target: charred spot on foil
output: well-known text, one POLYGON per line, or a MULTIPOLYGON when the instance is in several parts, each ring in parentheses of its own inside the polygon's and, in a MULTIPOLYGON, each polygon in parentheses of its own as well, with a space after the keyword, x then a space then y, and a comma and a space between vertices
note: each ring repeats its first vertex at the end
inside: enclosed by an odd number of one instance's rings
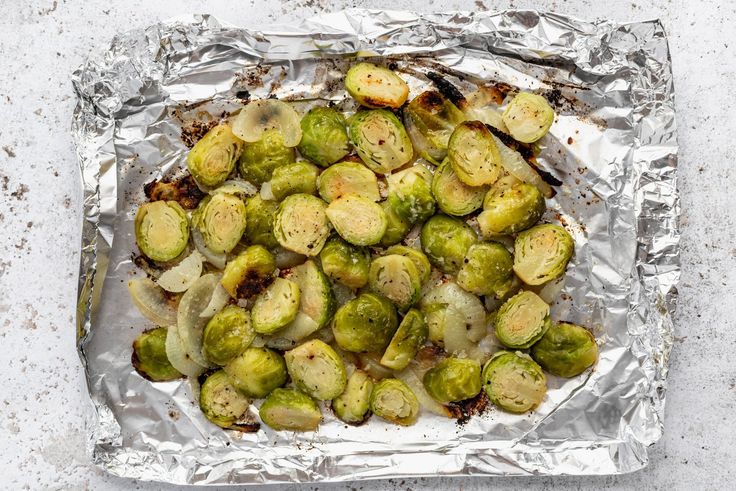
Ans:
POLYGON ((446 98, 456 105, 461 108, 467 104, 464 96, 458 88, 438 73, 433 71, 427 72, 427 76, 435 85, 440 93, 446 98))
POLYGON ((245 433, 257 433, 260 429, 261 425, 257 422, 246 422, 242 423, 236 423, 232 425, 227 429, 229 429, 245 433))
POLYGON ((481 414, 486 411, 490 403, 490 401, 483 389, 479 394, 473 398, 449 404, 447 406, 452 416, 451 417, 457 420, 458 426, 464 426, 473 416, 481 414))
POLYGON ((184 209, 195 209, 205 195, 199 188, 191 175, 187 175, 174 180, 164 179, 152 181, 144 185, 144 192, 147 198, 151 201, 156 201, 160 200, 169 201, 177 201, 184 209))
POLYGON ((145 272, 149 277, 154 278, 160 273, 161 269, 155 262, 146 256, 142 254, 136 255, 133 253, 131 253, 131 261, 137 266, 145 272))
POLYGON ((536 160, 532 158, 527 161, 530 165, 542 178, 545 182, 551 186, 560 186, 564 183, 558 179, 550 173, 542 169, 537 165, 536 160))
POLYGON ((244 279, 239 283, 236 289, 237 298, 244 299, 248 299, 256 295, 266 289, 274 280, 273 276, 264 276, 253 270, 246 271, 244 279))
POLYGON ((184 124, 181 131, 181 140, 188 148, 192 148, 210 129, 217 125, 217 121, 208 121, 208 122, 193 120, 184 124))

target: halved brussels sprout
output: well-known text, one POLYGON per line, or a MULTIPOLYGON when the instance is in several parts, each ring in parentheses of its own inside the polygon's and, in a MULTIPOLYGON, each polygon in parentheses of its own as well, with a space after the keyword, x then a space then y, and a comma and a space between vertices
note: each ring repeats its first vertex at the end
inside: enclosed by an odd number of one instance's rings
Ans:
POLYGON ((189 223, 186 213, 176 201, 156 201, 142 204, 137 212, 135 220, 135 230, 136 242, 141 252, 150 259, 163 262, 172 260, 179 256, 187 247, 189 236, 189 223))
POLYGON ((389 69, 366 62, 354 64, 349 70, 345 78, 345 87, 349 94, 360 104, 367 107, 376 108, 388 107, 393 108, 398 108, 402 106, 408 97, 409 87, 403 79, 389 69))
POLYGON ((513 277, 513 258, 509 251, 502 245, 494 242, 476 244, 470 247, 463 263, 457 276, 457 284, 467 291, 479 295, 493 295, 499 298, 504 296, 510 289, 513 277))
POLYGON ((441 361, 434 367, 426 372, 423 378, 423 384, 428 393, 436 400, 444 404, 469 399, 479 394, 481 390, 481 366, 476 360, 450 357, 441 361))
POLYGON ((319 168, 310 163, 302 161, 277 167, 274 171, 270 182, 271 186, 271 191, 275 199, 279 201, 290 195, 299 193, 308 194, 314 194, 317 190, 317 177, 319 173, 319 168))
POLYGON ((434 266, 446 273, 456 274, 459 270, 470 247, 478 241, 475 231, 469 226, 459 219, 443 215, 435 215, 423 225, 420 236, 423 251, 434 266))
POLYGON ((314 400, 299 390, 291 388, 277 388, 268 396, 259 409, 259 416, 264 423, 276 431, 286 430, 291 431, 312 431, 317 429, 322 417, 319 407, 314 400))
POLYGON ((432 183, 432 191, 439 207, 445 214, 456 216, 462 216, 467 215, 475 211, 481 207, 488 188, 485 186, 476 187, 467 185, 462 181, 458 177, 449 161, 447 159, 436 169, 432 183))
MULTIPOLYGON (((329 281, 327 277, 320 269, 314 261, 308 260, 303 264, 292 268, 288 274, 288 278, 297 284, 301 293, 300 300, 300 312, 304 313, 316 323, 315 331, 326 326, 332 317, 335 311, 335 298, 329 281)), ((289 326, 285 330, 289 330, 289 326)), ((281 335, 284 335, 283 330, 281 335)))
POLYGON ((246 212, 247 220, 246 224, 245 237, 248 243, 256 245, 261 245, 268 248, 274 248, 279 245, 273 233, 273 223, 274 217, 279 205, 276 201, 263 199, 259 193, 247 199, 246 205, 246 212))
POLYGON ((436 344, 443 345, 448 353, 455 353, 466 352, 486 335, 486 311, 478 297, 460 288, 456 283, 449 281, 436 286, 425 293, 421 301, 421 308, 425 315, 429 330, 429 338, 436 344))
POLYGON ((393 245, 403 240, 410 230, 411 228, 411 223, 406 220, 397 213, 390 201, 386 200, 381 202, 380 205, 386 215, 387 221, 387 228, 380 242, 380 245, 387 246, 393 245))
POLYGON ((585 328, 569 323, 561 322, 549 328, 542 338, 533 346, 530 353, 533 359, 541 365, 543 369, 554 375, 568 378, 577 376, 595 363, 598 358, 598 347, 592 334, 585 328))
POLYGON ((469 186, 479 186, 492 184, 502 175, 501 159, 500 154, 492 135, 483 123, 476 121, 466 121, 457 126, 449 140, 448 153, 448 158, 459 179, 469 186))
POLYGON ((367 284, 370 265, 370 252, 363 248, 350 244, 338 237, 332 237, 326 244, 320 253, 320 258, 323 270, 328 277, 351 288, 356 289, 363 287, 367 284))
POLYGON ((274 220, 274 234, 278 242, 285 248, 303 255, 310 256, 317 256, 327 240, 330 231, 328 217, 326 211, 326 204, 317 197, 305 194, 294 194, 286 198, 279 207, 274 220))
POLYGON ((371 396, 370 407, 372 412, 376 415, 389 421, 400 425, 407 426, 414 424, 418 418, 419 410, 419 403, 415 395, 407 385, 399 379, 392 378, 382 380, 375 384, 371 396))
POLYGON ((338 234, 349 243, 360 246, 374 245, 380 242, 388 226, 388 221, 385 213, 380 205, 365 197, 353 195, 347 195, 334 200, 327 206, 326 214, 338 234))
POLYGON ((260 293, 255 302, 251 311, 254 331, 261 334, 269 334, 277 331, 293 321, 299 311, 300 299, 300 291, 297 284, 289 280, 277 277, 266 290, 260 293))
POLYGON ((188 170, 199 185, 208 188, 216 187, 223 183, 234 170, 236 162, 240 156, 245 143, 235 135, 229 125, 219 124, 208 131, 194 146, 188 154, 187 159, 188 170))
POLYGON ((456 106, 437 91, 426 91, 412 100, 404 110, 404 120, 407 131, 417 152, 424 158, 437 165, 446 157, 449 138, 456 126, 466 119, 463 113, 456 106))
POLYGON ((551 324, 549 306, 537 295, 530 291, 522 291, 509 299, 500 307, 496 315, 495 330, 496 336, 503 345, 510 348, 521 349, 529 348, 541 338, 549 328, 551 324))
POLYGON ((237 115, 233 124, 233 132, 245 142, 253 143, 263 139, 267 132, 278 132, 283 135, 283 144, 287 147, 295 147, 300 141, 302 137, 299 114, 286 102, 275 99, 263 99, 249 102, 237 115))
POLYGON ((232 260, 227 263, 221 281, 222 285, 231 297, 238 299, 247 299, 256 295, 266 288, 273 280, 273 274, 275 270, 274 256, 266 249, 258 244, 247 248, 232 260))
POLYGON ((237 245, 246 229, 246 208, 245 203, 235 195, 220 193, 213 196, 209 196, 202 200, 192 216, 192 225, 199 229, 207 248, 215 253, 229 253, 237 245))
POLYGON ((344 350, 352 352, 372 352, 384 350, 391 340, 398 327, 398 321, 395 308, 389 300, 379 295, 368 293, 364 293, 351 300, 338 309, 333 322, 333 330, 338 346, 344 350))
POLYGON ((338 354, 327 344, 314 338, 289 351, 285 355, 288 373, 296 387, 317 400, 331 400, 341 394, 345 388, 347 377, 344 363, 338 354))
POLYGON ((503 113, 502 118, 511 135, 518 141, 525 143, 532 143, 543 137, 548 131, 554 121, 555 113, 545 98, 539 95, 523 92, 516 95, 507 106, 503 113))
POLYGON ((484 210, 478 217, 478 225, 483 236, 489 238, 497 235, 517 233, 534 225, 544 213, 546 206, 544 198, 535 186, 522 182, 500 191, 492 190, 487 193, 483 204, 484 210))
POLYGON ((340 160, 350 152, 350 145, 346 128, 346 122, 344 116, 336 109, 328 107, 315 107, 301 118, 302 138, 297 148, 302 156, 321 166, 326 167, 340 160))
POLYGON ((269 130, 264 132, 262 138, 255 142, 247 144, 244 148, 238 164, 239 171, 242 177, 254 184, 260 185, 271 180, 274 170, 280 166, 293 163, 295 162, 296 156, 294 149, 285 145, 283 136, 279 130, 269 130))
POLYGON ((201 387, 199 398, 200 408, 207 418, 213 423, 225 429, 237 429, 235 423, 245 415, 249 407, 251 402, 248 398, 237 392, 236 388, 231 384, 226 373, 222 369, 208 376, 201 387))
POLYGON ((503 410, 514 413, 523 413, 535 408, 542 402, 546 393, 546 378, 540 366, 527 356, 507 351, 501 351, 494 354, 484 367, 482 373, 482 378, 484 389, 491 402, 503 410))
POLYGON ((416 165, 398 172, 387 177, 388 187, 388 199, 398 214, 410 223, 423 222, 433 215, 435 210, 435 200, 431 191, 432 171, 421 165, 416 165))
POLYGON ((369 415, 370 403, 370 399, 374 384, 370 377, 364 372, 360 370, 355 370, 348 380, 344 391, 332 401, 332 407, 335 414, 339 419, 349 424, 359 424, 364 422, 369 415))
POLYGON ((422 285, 421 277, 412 260, 404 256, 395 254, 378 257, 371 262, 369 273, 369 286, 373 291, 382 295, 392 301, 402 311, 407 309, 419 299, 422 285))
POLYGON ((410 309, 404 317, 380 361, 381 364, 394 370, 402 370, 407 367, 410 362, 416 355, 419 349, 427 338, 428 330, 423 316, 421 312, 415 309, 410 309))
POLYGON ((284 385, 287 378, 287 369, 283 357, 276 352, 267 348, 255 348, 251 347, 229 362, 224 368, 233 386, 240 392, 248 397, 257 398, 264 398, 275 389, 284 385))
POLYGON ((380 109, 359 111, 348 120, 350 138, 358 154, 367 167, 377 173, 386 174, 410 162, 413 156, 413 148, 410 140, 400 120, 391 111, 380 109))
POLYGON ((421 251, 408 246, 398 245, 394 245, 385 250, 385 254, 389 255, 392 254, 396 254, 404 256, 412 260, 420 276, 421 283, 424 284, 430 279, 431 265, 425 254, 421 251))
POLYGON ((155 382, 173 380, 184 376, 172 366, 167 357, 166 352, 166 344, 167 330, 164 326, 155 329, 147 331, 138 336, 133 343, 132 364, 135 369, 140 375, 148 380, 155 382))
POLYGON ((242 308, 235 305, 229 305, 212 317, 208 322, 204 330, 203 339, 203 354, 209 361, 218 365, 224 365, 243 352, 252 342, 255 336, 249 313, 242 308))
POLYGON ((541 224, 522 232, 516 237, 514 245, 514 271, 523 282, 529 285, 541 285, 562 275, 574 251, 574 241, 568 232, 560 226, 549 224, 541 224))
POLYGON ((323 200, 329 203, 338 198, 348 195, 359 195, 374 201, 380 201, 380 194, 376 175, 362 163, 349 161, 344 161, 330 166, 321 173, 318 180, 319 189, 319 193, 323 200))

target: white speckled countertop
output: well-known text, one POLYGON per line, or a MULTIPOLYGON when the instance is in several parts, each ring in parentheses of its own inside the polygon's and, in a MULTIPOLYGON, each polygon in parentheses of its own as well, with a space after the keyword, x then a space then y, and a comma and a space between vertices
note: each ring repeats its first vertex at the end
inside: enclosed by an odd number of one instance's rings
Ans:
POLYGON ((729 198, 736 183, 736 153, 733 138, 736 133, 736 2, 715 0, 557 0, 448 0, 395 0, 375 3, 363 0, 234 1, 112 0, 0 0, 0 241, 0 361, 4 381, 0 390, 0 472, 3 489, 175 489, 169 486, 113 478, 87 463, 83 414, 86 398, 81 368, 75 347, 74 324, 81 208, 76 157, 69 134, 70 117, 75 102, 69 78, 93 46, 108 42, 115 32, 145 25, 179 14, 207 12, 235 24, 261 27, 270 23, 286 23, 324 11, 384 5, 397 9, 453 10, 515 7, 557 11, 589 19, 605 17, 622 21, 661 18, 669 34, 674 67, 680 146, 680 190, 682 198, 682 273, 679 308, 676 318, 677 340, 671 363, 665 437, 651 449, 649 468, 637 473, 618 477, 567 478, 461 479, 434 478, 380 481, 303 487, 309 489, 403 490, 408 489, 599 489, 732 489, 736 470, 736 355, 736 210, 729 198))

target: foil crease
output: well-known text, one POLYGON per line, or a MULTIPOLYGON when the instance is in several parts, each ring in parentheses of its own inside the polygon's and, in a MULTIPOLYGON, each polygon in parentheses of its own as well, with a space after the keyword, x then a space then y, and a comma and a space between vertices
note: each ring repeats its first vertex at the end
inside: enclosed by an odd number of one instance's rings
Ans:
MULTIPOLYGON (((263 32, 231 26, 207 15, 181 18, 117 36, 110 45, 94 52, 72 77, 78 100, 71 125, 80 165, 84 200, 77 325, 79 350, 91 399, 89 442, 94 462, 114 475, 184 484, 240 484, 350 480, 429 475, 619 474, 634 471, 647 465, 647 448, 662 436, 667 367, 673 340, 672 315, 675 309, 680 268, 679 250, 676 129, 670 57, 665 33, 658 20, 623 24, 604 21, 591 23, 552 13, 520 11, 426 14, 395 11, 351 10, 311 18, 298 25, 263 32), (553 318, 592 326, 602 353, 594 371, 569 380, 550 377, 548 398, 536 412, 516 417, 492 409, 464 424, 424 413, 415 427, 399 428, 373 418, 363 427, 346 427, 325 411, 326 421, 315 434, 276 433, 265 427, 257 433, 241 434, 217 430, 200 414, 191 385, 185 381, 151 384, 137 375, 130 365, 131 342, 148 325, 131 303, 125 284, 133 272, 133 221, 144 183, 180 168, 187 151, 181 137, 198 121, 237 108, 246 90, 251 97, 278 96, 294 100, 317 98, 339 100, 345 96, 340 83, 347 60, 357 55, 393 58, 401 69, 440 70, 466 90, 478 81, 495 81, 542 92, 556 100, 557 122, 542 144, 541 166, 563 182, 547 218, 563 221, 575 238, 576 250, 560 300, 553 307, 553 318)), ((413 94, 430 84, 424 78, 409 76, 413 94)))

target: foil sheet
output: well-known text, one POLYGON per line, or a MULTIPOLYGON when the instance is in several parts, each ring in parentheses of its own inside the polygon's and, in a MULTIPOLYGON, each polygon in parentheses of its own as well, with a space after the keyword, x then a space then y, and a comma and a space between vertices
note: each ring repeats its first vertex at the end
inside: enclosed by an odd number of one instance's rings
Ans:
POLYGON ((671 66, 666 35, 659 21, 619 24, 606 21, 590 23, 556 14, 527 11, 421 14, 395 11, 346 10, 304 21, 301 25, 262 32, 231 26, 207 15, 187 17, 117 36, 110 45, 94 52, 72 78, 78 101, 71 126, 81 168, 84 203, 78 313, 78 345, 92 404, 89 439, 94 462, 114 475, 184 484, 236 484, 349 480, 428 475, 616 474, 633 471, 647 464, 647 448, 662 436, 667 368, 673 337, 672 314, 675 308, 680 267, 676 176, 677 150, 671 66), (415 427, 399 428, 373 418, 362 427, 346 427, 329 414, 317 433, 277 433, 265 428, 257 433, 242 434, 217 430, 201 415, 187 381, 152 384, 135 374, 130 363, 131 342, 141 330, 152 327, 136 312, 125 286, 133 271, 133 217, 146 181, 177 171, 187 152, 184 139, 213 116, 236 108, 244 96, 342 100, 345 96, 340 81, 349 59, 357 55, 393 58, 411 84, 414 96, 429 83, 413 71, 439 70, 466 91, 479 82, 494 81, 544 93, 555 103, 558 120, 542 144, 541 166, 562 182, 547 218, 562 221, 575 237, 576 249, 560 299, 553 308, 553 317, 592 327, 600 345, 601 358, 594 371, 568 381, 550 377, 548 397, 538 411, 519 417, 491 409, 463 424, 424 413, 415 427))

